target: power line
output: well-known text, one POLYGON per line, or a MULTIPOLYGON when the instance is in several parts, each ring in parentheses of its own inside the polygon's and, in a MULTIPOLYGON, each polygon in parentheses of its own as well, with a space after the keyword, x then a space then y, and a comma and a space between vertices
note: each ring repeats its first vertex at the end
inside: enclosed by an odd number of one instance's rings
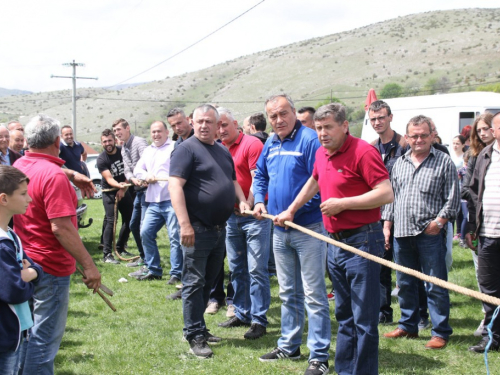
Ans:
POLYGON ((122 81, 111 86, 107 87, 108 89, 116 86, 128 81, 141 75, 149 71, 170 60, 177 56, 193 47, 209 37, 227 26, 244 15, 252 10, 265 1, 263 0, 258 3, 225 24, 209 34, 192 44, 164 60, 149 68, 129 78, 122 81))

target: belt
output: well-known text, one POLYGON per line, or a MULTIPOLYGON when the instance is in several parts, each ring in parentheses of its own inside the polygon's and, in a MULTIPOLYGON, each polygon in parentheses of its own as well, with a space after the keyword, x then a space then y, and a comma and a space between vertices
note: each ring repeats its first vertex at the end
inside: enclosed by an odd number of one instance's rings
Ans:
POLYGON ((218 225, 208 226, 199 221, 194 221, 196 222, 192 222, 191 225, 201 226, 208 230, 215 230, 219 232, 225 229, 226 225, 225 224, 221 225, 218 225))
POLYGON ((346 239, 354 235, 373 228, 379 222, 377 222, 365 225, 358 228, 346 230, 335 233, 329 233, 329 236, 333 239, 339 241, 343 239, 346 239))

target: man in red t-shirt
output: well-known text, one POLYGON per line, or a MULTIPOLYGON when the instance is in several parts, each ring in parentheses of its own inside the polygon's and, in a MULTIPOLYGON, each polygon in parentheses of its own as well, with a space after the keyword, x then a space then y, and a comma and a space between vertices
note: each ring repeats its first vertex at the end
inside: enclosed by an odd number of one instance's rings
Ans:
MULTIPOLYGON (((258 339, 266 333, 267 319, 266 314, 270 304, 270 285, 267 265, 269 258, 271 222, 267 220, 261 221, 256 219, 252 216, 245 216, 240 213, 237 205, 235 205, 234 212, 228 220, 226 226, 226 247, 230 270, 232 274, 231 280, 234 290, 234 304, 235 316, 224 322, 219 324, 220 327, 227 328, 242 326, 250 326, 249 330, 244 334, 244 339, 258 339)), ((257 161, 263 149, 263 143, 257 138, 238 132, 238 125, 230 111, 224 108, 218 108, 221 124, 219 128, 220 138, 231 154, 234 162, 237 180, 250 206, 253 206, 254 197, 251 188, 257 161)))
MULTIPOLYGON (((322 146, 317 151, 313 174, 294 201, 287 209, 275 218, 275 224, 284 226, 284 220, 293 221, 294 214, 319 191, 321 196, 321 209, 326 230, 333 239, 379 257, 384 253, 384 237, 380 223, 380 206, 392 202, 394 198, 388 173, 376 149, 367 143, 349 135, 344 106, 334 103, 319 107, 314 116, 315 126, 322 146)), ((328 264, 336 294, 336 318, 339 324, 335 359, 335 372, 340 373, 378 374, 378 319, 380 300, 379 264, 344 250, 337 246, 329 245, 328 252, 328 264)))
POLYGON ((37 115, 26 125, 25 133, 29 149, 25 156, 18 160, 14 166, 29 176, 28 194, 32 197, 32 202, 24 215, 15 215, 14 220, 17 233, 28 256, 44 268, 44 278, 36 285, 33 297, 34 303, 34 323, 29 336, 29 341, 25 341, 20 361, 24 374, 51 374, 54 370, 54 360, 64 333, 68 308, 70 275, 75 271, 75 259, 82 265, 86 277, 83 281, 89 289, 97 290, 101 283, 101 276, 78 235, 76 215, 77 197, 66 175, 60 168, 65 162, 58 157, 60 141, 58 121, 44 115, 37 115))

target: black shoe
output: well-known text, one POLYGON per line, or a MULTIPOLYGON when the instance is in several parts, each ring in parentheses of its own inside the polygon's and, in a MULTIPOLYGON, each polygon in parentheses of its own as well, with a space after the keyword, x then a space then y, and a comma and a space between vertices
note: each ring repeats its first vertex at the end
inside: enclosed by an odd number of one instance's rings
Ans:
POLYGON ((245 323, 235 316, 228 320, 222 323, 218 324, 219 327, 228 328, 238 327, 243 326, 250 326, 250 323, 245 323))
POLYGON ((211 334, 211 333, 207 331, 205 335, 205 337, 208 343, 219 343, 223 340, 221 339, 223 338, 215 336, 211 334))
POLYGON ((328 362, 312 361, 309 364, 308 368, 306 370, 304 375, 321 375, 328 374, 329 372, 329 366, 328 362))
POLYGON ((139 281, 146 281, 157 280, 161 280, 162 278, 162 276, 158 276, 151 274, 153 273, 149 273, 147 274, 142 276, 138 276, 137 279, 139 281))
MULTIPOLYGON (((489 337, 485 336, 486 337, 483 337, 481 341, 477 344, 468 348, 469 351, 477 353, 484 353, 489 342, 489 337)), ((491 347, 490 345, 489 351, 498 351, 500 350, 499 345, 498 343, 492 342, 491 347)))
POLYGON ((244 338, 247 339, 257 339, 261 337, 265 334, 266 334, 266 327, 263 326, 257 323, 252 323, 250 329, 244 334, 244 338))
POLYGON ((120 262, 115 259, 112 254, 109 254, 105 256, 104 255, 103 262, 111 264, 120 264, 120 262))
POLYGON ((169 300, 178 300, 182 299, 182 294, 181 290, 178 291, 172 294, 166 296, 166 299, 169 300))
POLYGON ((167 283, 167 285, 173 285, 177 284, 181 282, 181 280, 174 276, 172 276, 167 283))
POLYGON ((199 335, 189 341, 190 348, 190 352, 196 356, 196 357, 204 359, 209 358, 213 356, 213 352, 212 351, 208 345, 205 336, 201 335, 199 335))
POLYGON ((379 324, 384 325, 388 325, 393 323, 393 317, 391 316, 380 314, 379 317, 379 324))
POLYGON ((283 351, 278 347, 272 351, 260 357, 259 360, 262 362, 274 362, 282 359, 299 360, 301 356, 300 349, 300 347, 293 353, 289 355, 283 351))

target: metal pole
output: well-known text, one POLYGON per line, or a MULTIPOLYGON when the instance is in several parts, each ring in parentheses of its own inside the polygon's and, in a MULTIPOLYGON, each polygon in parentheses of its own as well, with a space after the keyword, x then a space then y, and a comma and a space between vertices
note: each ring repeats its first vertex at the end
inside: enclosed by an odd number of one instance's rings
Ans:
POLYGON ((72 65, 73 70, 72 81, 72 124, 74 140, 76 141, 77 139, 77 133, 76 112, 76 64, 74 59, 72 65))

